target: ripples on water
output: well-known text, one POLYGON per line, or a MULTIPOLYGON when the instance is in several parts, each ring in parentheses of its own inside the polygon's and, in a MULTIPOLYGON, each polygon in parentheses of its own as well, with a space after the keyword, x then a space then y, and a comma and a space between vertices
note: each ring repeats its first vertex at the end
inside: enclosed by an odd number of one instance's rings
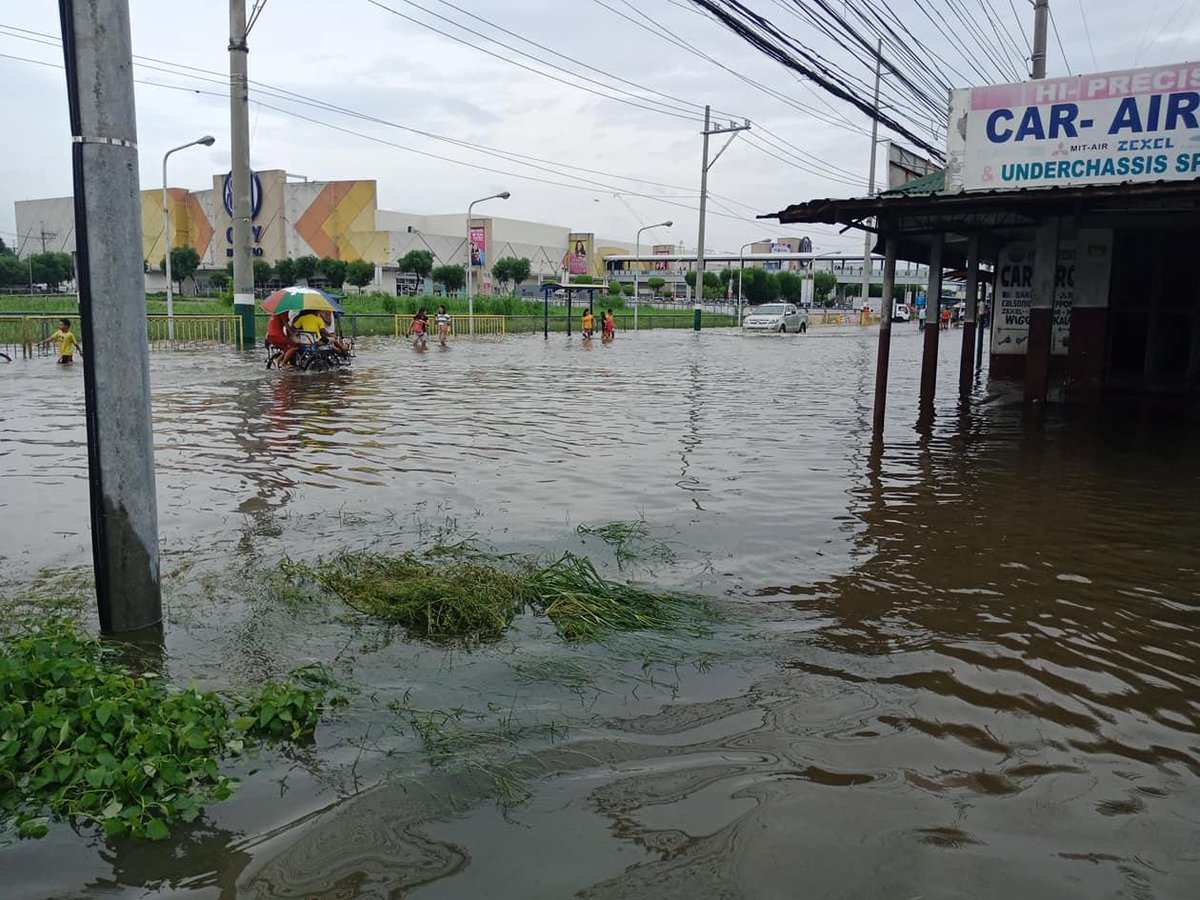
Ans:
MULTIPOLYGON (((570 720, 567 742, 526 744, 530 799, 505 811, 490 802, 495 784, 476 771, 425 771, 396 745, 362 740, 387 724, 367 709, 326 727, 322 745, 277 763, 173 847, 86 846, 65 836, 4 851, 25 896, 109 895, 137 885, 188 897, 880 897, 1194 897, 1200 871, 1197 500, 1196 438, 1123 420, 1099 425, 1059 418, 1031 429, 1003 396, 981 392, 967 414, 948 396, 928 427, 915 427, 916 333, 897 332, 886 452, 873 455, 868 438, 875 335, 827 332, 780 340, 657 332, 590 348, 525 337, 417 354, 384 341, 366 348, 352 371, 313 377, 269 374, 236 356, 154 355, 153 368, 160 513, 172 627, 168 636, 175 676, 240 683, 319 657, 387 699, 412 693, 430 707, 487 699, 570 720), (394 547, 471 532, 503 549, 550 553, 579 542, 573 526, 642 516, 680 558, 633 574, 726 597, 734 623, 702 647, 680 648, 682 665, 641 671, 637 655, 582 648, 568 655, 596 689, 519 679, 518 672, 558 651, 540 623, 525 620, 511 639, 469 655, 418 648, 385 635, 370 644, 329 615, 291 615, 259 600, 252 584, 264 560, 346 546, 394 547), (50 870, 47 853, 71 862, 50 870)), ((0 546, 8 583, 86 560, 86 495, 79 373, 15 363, 0 373, 0 546)), ((942 348, 942 392, 951 390, 957 349, 951 339, 942 348)))

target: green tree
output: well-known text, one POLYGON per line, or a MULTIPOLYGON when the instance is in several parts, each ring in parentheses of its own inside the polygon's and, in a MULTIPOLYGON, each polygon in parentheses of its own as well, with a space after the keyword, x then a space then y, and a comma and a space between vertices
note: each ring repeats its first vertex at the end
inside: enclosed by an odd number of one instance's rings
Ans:
POLYGON ((230 281, 230 277, 223 271, 217 271, 209 274, 208 279, 213 288, 222 292, 228 288, 230 281))
POLYGON ((0 237, 0 256, 11 256, 15 257, 16 255, 15 251, 6 244, 2 237, 0 237))
POLYGON ((462 265, 443 265, 432 269, 431 276, 434 282, 442 284, 447 293, 455 293, 465 285, 465 272, 462 265))
POLYGON ((296 264, 294 260, 285 258, 278 261, 275 266, 275 273, 282 286, 290 286, 295 284, 297 278, 296 273, 296 264))
MULTIPOLYGON (((178 290, 182 291, 182 283, 188 278, 194 275, 199 266, 201 259, 200 255, 195 248, 188 246, 172 248, 170 252, 171 272, 172 279, 178 290)), ((159 269, 165 273, 165 258, 160 260, 159 269)))
POLYGON ((573 284, 591 284, 595 282, 591 275, 581 274, 583 275, 571 275, 568 281, 573 284))
POLYGON ((813 272, 814 290, 814 299, 820 301, 826 300, 829 296, 831 291, 836 289, 837 281, 836 276, 831 272, 823 270, 817 270, 813 272))
POLYGON ((273 274, 273 270, 270 264, 262 259, 254 259, 253 263, 254 281, 255 285, 264 285, 271 281, 273 274))
POLYGON ((57 292, 61 283, 70 280, 74 277, 74 264, 71 254, 59 252, 46 252, 32 255, 31 260, 34 283, 46 283, 52 292, 57 292))
POLYGON ((503 257, 495 261, 492 267, 492 275, 498 281, 508 283, 510 294, 515 294, 517 286, 525 281, 530 277, 532 269, 530 261, 526 258, 508 257, 503 257))
POLYGON ((296 258, 294 261, 295 265, 295 279, 298 281, 302 280, 307 281, 316 277, 318 269, 319 259, 312 255, 305 255, 296 258))
POLYGON ((634 293, 634 286, 631 282, 629 283, 625 283, 621 285, 622 294, 627 297, 632 297, 634 293))
POLYGON ((346 268, 346 281, 360 290, 375 279, 375 266, 371 261, 361 259, 350 262, 346 268))
POLYGON ((653 276, 647 279, 646 283, 652 290, 656 296, 661 296, 661 293, 666 284, 665 279, 659 276, 653 276))
POLYGON ((317 269, 320 275, 325 279, 327 287, 333 290, 340 290, 345 282, 347 273, 347 265, 345 261, 326 256, 317 261, 317 269))
POLYGON ((777 278, 772 273, 757 267, 746 267, 743 276, 743 294, 746 300, 753 304, 771 302, 779 297, 779 286, 777 278))
POLYGON ((3 254, 0 258, 0 286, 10 287, 19 286, 27 286, 30 280, 29 275, 29 268, 26 262, 13 255, 3 254))
POLYGON ((616 280, 611 280, 608 284, 608 289, 609 293, 615 296, 617 295, 621 295, 622 291, 622 286, 620 281, 616 280))
POLYGON ((799 303, 802 297, 803 281, 800 276, 790 271, 782 270, 776 274, 780 297, 787 302, 799 303))
POLYGON ((423 279, 430 276, 433 268, 434 258, 432 253, 427 250, 414 249, 409 251, 398 260, 398 267, 401 272, 414 274, 423 279))
MULTIPOLYGON (((716 272, 706 271, 704 275, 703 286, 704 286, 703 293, 704 299, 720 299, 723 295, 723 290, 720 276, 716 272)), ((690 271, 684 274, 684 280, 695 294, 695 286, 696 276, 694 271, 690 271)))

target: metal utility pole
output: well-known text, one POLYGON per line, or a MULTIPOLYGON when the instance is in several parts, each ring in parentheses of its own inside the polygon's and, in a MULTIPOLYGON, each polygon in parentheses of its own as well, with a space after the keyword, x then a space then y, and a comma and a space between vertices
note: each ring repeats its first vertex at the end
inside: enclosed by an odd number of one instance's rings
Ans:
POLYGON ((161 626, 160 573, 142 251, 142 226, 128 0, 59 0, 72 142, 74 208, 82 332, 92 549, 100 627, 106 633, 128 633, 161 626))
POLYGON ((1047 44, 1048 36, 1049 0, 1034 0, 1035 21, 1034 26, 1034 39, 1031 59, 1032 69, 1032 79, 1037 80, 1045 79, 1046 75, 1047 44))
POLYGON ((466 255, 465 278, 468 306, 468 333, 474 336, 473 296, 472 289, 472 272, 473 262, 471 253, 473 245, 471 240, 472 220, 473 207, 478 203, 494 199, 508 200, 511 195, 507 190, 472 202, 468 206, 466 221, 466 255))
MULTIPOLYGON (((874 197, 876 189, 876 175, 878 132, 878 119, 880 96, 882 60, 882 39, 877 44, 873 107, 875 115, 872 119, 868 188, 868 197, 874 197)), ((862 303, 869 306, 869 293, 872 271, 872 233, 867 230, 864 234, 864 254, 862 280, 862 303)), ((881 318, 886 315, 890 320, 891 311, 890 307, 885 309, 887 299, 881 295, 881 318)))
POLYGON ((703 296, 703 281, 705 257, 705 238, 708 172, 736 137, 738 132, 749 130, 751 125, 748 119, 741 125, 731 122, 726 126, 711 126, 711 107, 706 104, 704 121, 699 213, 698 239, 695 290, 695 309, 694 330, 700 330, 700 319, 703 296), (730 137, 713 158, 709 161, 709 136, 714 135, 728 133, 730 137))
POLYGON ((231 154, 232 225, 234 306, 242 324, 242 346, 247 349, 255 348, 254 285, 251 236, 251 176, 249 152, 248 91, 248 50, 245 0, 230 0, 230 38, 228 46, 230 57, 231 154))

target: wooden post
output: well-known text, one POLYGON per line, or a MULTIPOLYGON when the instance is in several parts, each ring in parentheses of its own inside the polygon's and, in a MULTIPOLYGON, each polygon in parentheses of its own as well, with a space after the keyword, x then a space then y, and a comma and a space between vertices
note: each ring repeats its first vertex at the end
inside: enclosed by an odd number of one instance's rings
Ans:
POLYGON ((965 397, 970 393, 973 382, 975 349, 975 334, 977 329, 979 284, 979 258, 980 240, 978 235, 973 235, 969 238, 965 306, 960 362, 959 395, 965 397))
POLYGON ((1024 398, 1027 403, 1045 403, 1048 392, 1053 323, 1053 308, 1058 260, 1059 219, 1051 217, 1042 221, 1037 227, 1031 301, 1029 315, 1029 336, 1027 341, 1024 398))
POLYGON ((873 421, 873 434, 880 438, 884 432, 892 326, 892 296, 894 292, 896 264, 898 248, 898 239, 892 231, 885 226, 887 232, 883 273, 881 304, 881 318, 878 345, 873 421))
POLYGON ((920 405, 924 407, 932 405, 936 395, 936 382, 940 326, 940 300, 942 289, 942 264, 944 244, 944 234, 939 232, 933 236, 930 251, 929 274, 929 284, 926 305, 927 312, 924 333, 924 348, 920 384, 920 405))

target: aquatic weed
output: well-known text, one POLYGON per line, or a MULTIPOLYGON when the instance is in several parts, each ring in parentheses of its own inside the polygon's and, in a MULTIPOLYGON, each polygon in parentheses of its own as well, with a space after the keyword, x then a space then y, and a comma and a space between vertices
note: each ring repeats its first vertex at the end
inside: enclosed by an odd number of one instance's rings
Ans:
POLYGON ((346 553, 310 567, 292 562, 287 570, 293 575, 311 578, 361 612, 402 625, 409 633, 431 640, 484 640, 500 637, 525 604, 526 578, 520 573, 473 560, 448 557, 428 562, 408 553, 395 558, 371 553, 346 553))
POLYGON ((268 740, 306 738, 312 734, 324 702, 325 690, 288 681, 269 682, 254 697, 232 698, 196 689, 174 690, 154 673, 135 673, 119 660, 115 651, 79 631, 69 619, 51 618, 7 637, 0 646, 0 812, 21 837, 42 837, 53 819, 99 825, 107 835, 163 840, 174 823, 194 821, 206 803, 228 798, 238 782, 220 771, 219 759, 268 740))
POLYGON ((588 559, 568 552, 554 563, 536 572, 531 578, 530 589, 539 607, 553 623, 561 636, 568 641, 595 640, 613 632, 685 630, 700 635, 708 634, 707 626, 719 617, 709 601, 698 595, 648 589, 626 582, 611 581, 601 577, 588 559))
POLYGON ((667 564, 673 563, 676 558, 674 551, 668 544, 661 542, 651 543, 649 526, 643 518, 629 522, 616 521, 600 525, 580 524, 575 530, 582 536, 595 536, 611 547, 619 565, 629 561, 650 559, 667 564))

